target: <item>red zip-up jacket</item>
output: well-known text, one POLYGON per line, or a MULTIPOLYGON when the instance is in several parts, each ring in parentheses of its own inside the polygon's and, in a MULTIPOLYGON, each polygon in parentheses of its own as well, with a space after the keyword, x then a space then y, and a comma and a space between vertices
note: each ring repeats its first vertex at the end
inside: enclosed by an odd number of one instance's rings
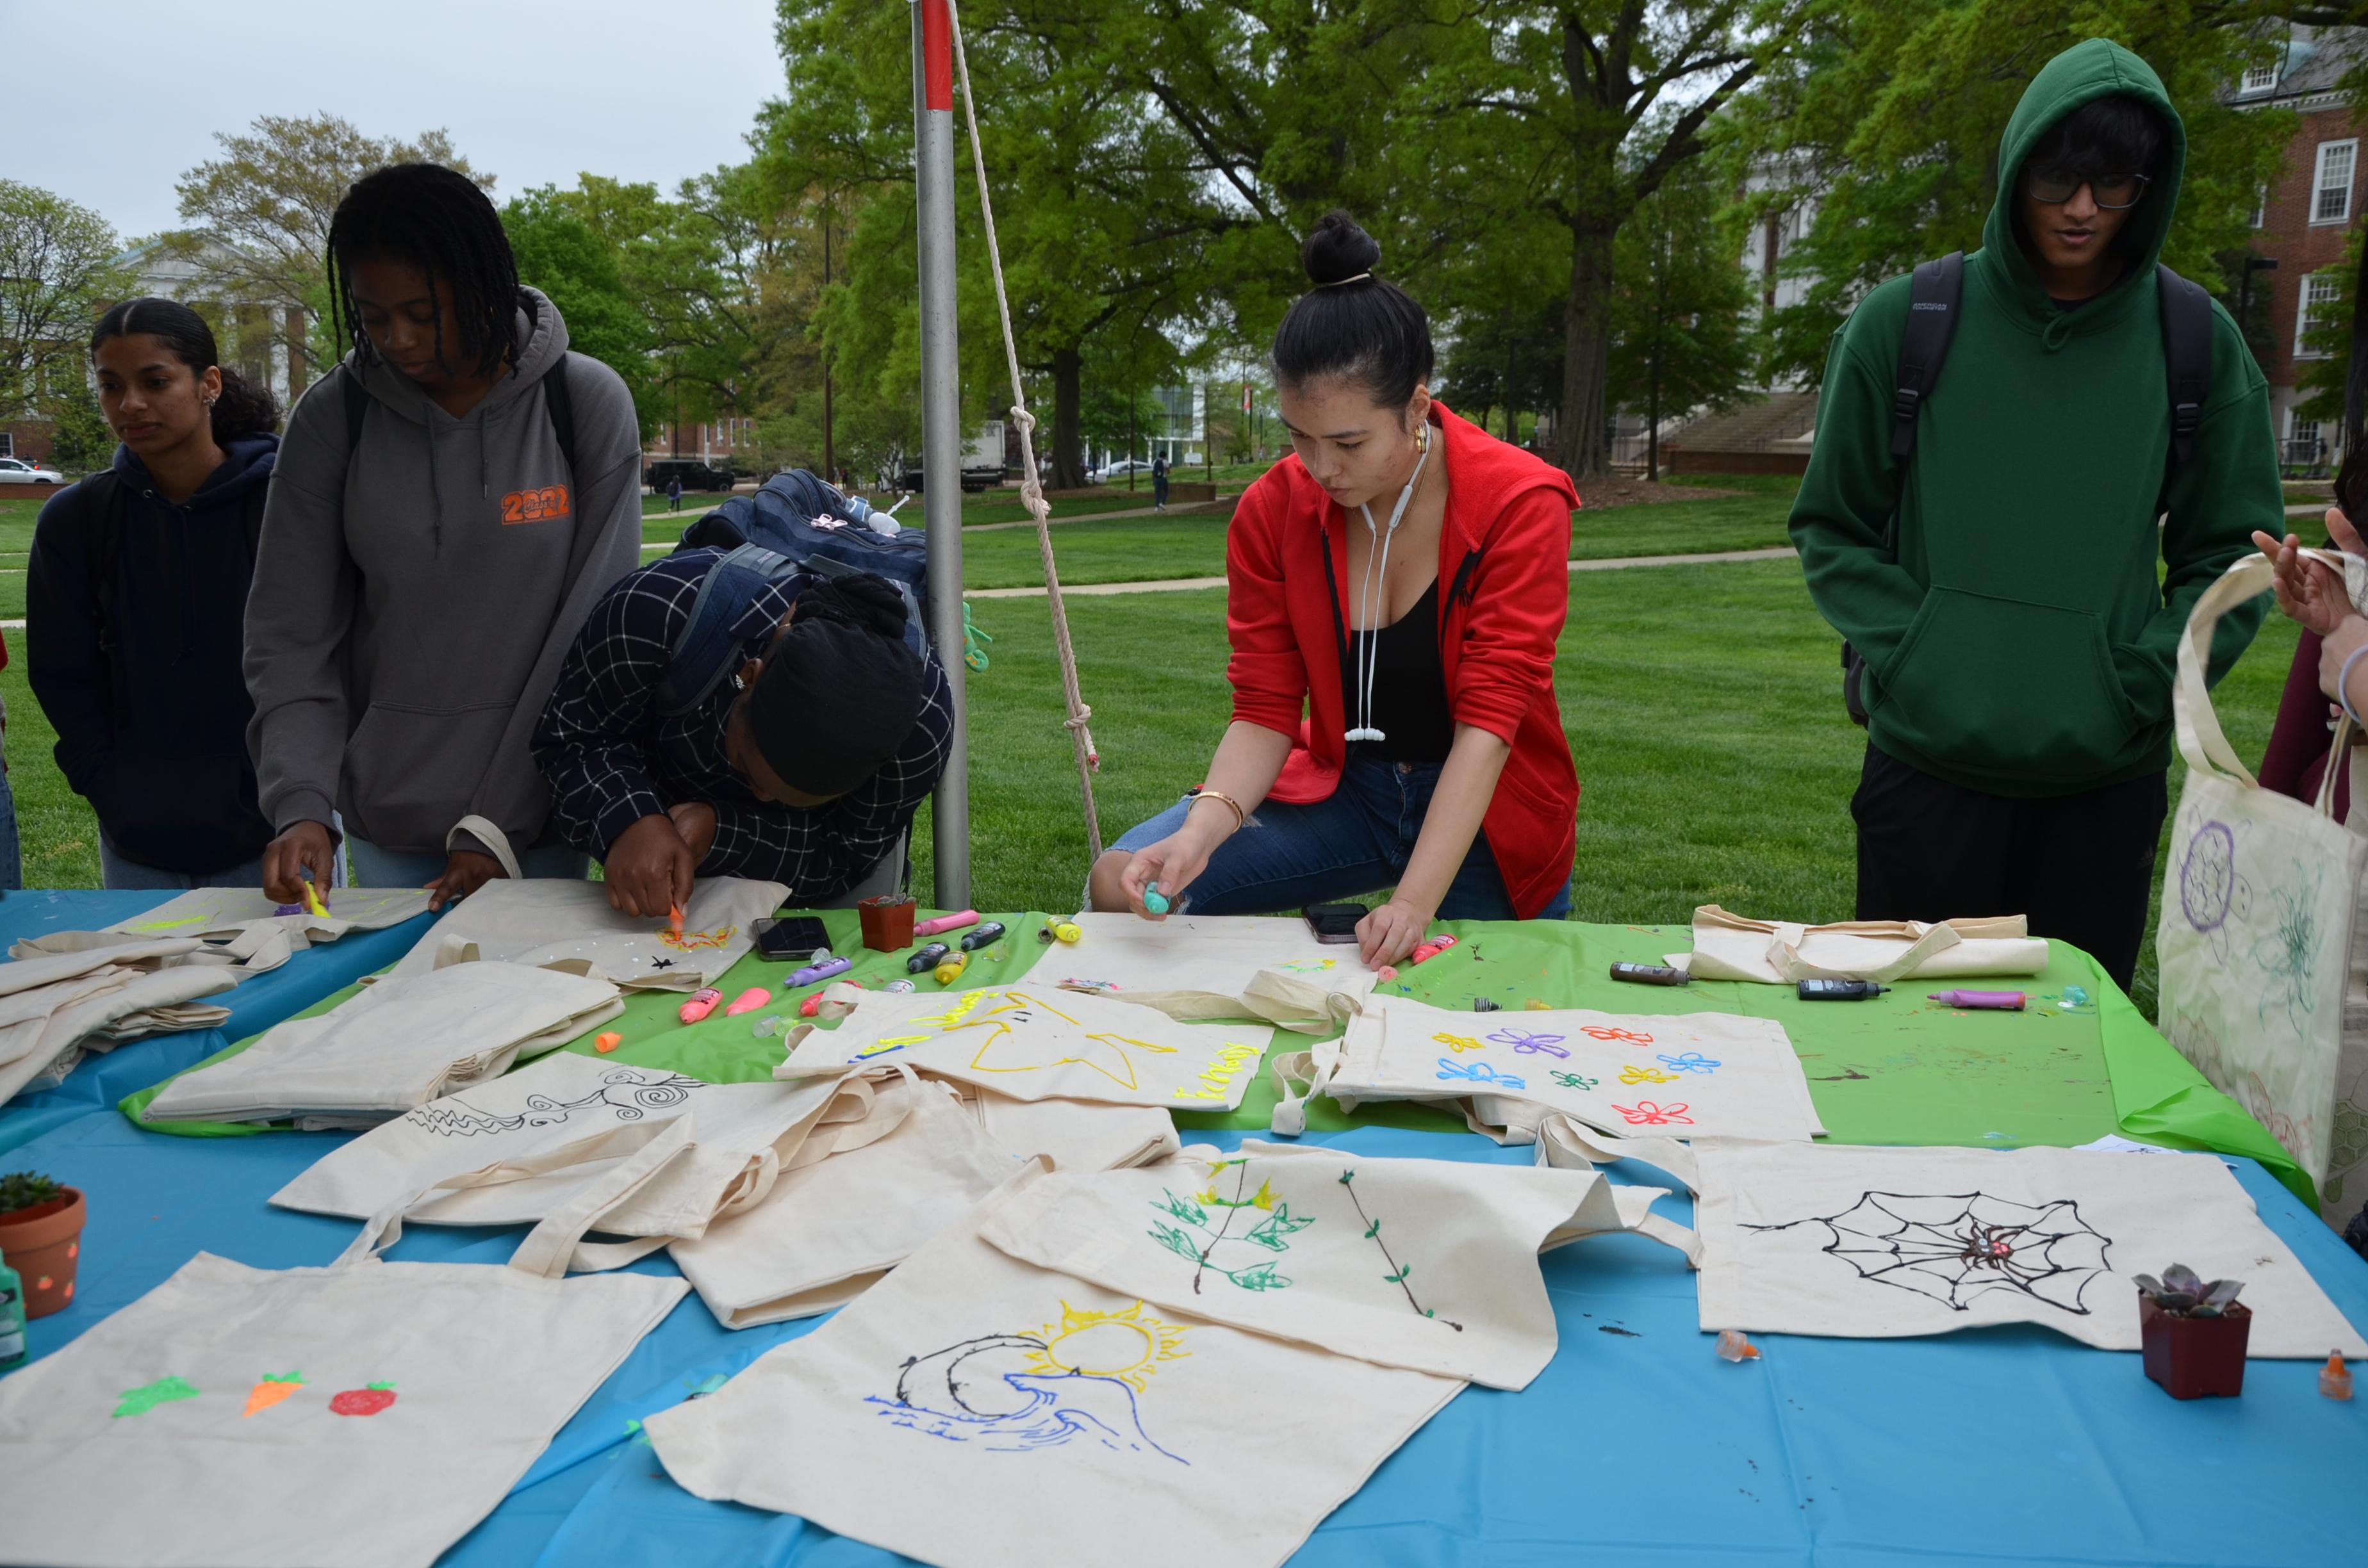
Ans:
MULTIPOLYGON (((1566 476, 1538 458, 1497 439, 1434 402, 1449 488, 1439 560, 1440 653, 1452 718, 1496 734, 1512 748, 1482 824, 1519 918, 1534 917, 1571 873, 1579 786, 1554 692, 1553 660, 1567 608, 1571 514, 1579 502, 1566 476)), ((1348 529, 1354 525, 1292 456, 1251 484, 1236 507, 1227 540, 1229 665, 1235 719, 1292 735, 1296 743, 1269 799, 1290 804, 1328 800, 1346 757, 1343 682, 1348 529)))

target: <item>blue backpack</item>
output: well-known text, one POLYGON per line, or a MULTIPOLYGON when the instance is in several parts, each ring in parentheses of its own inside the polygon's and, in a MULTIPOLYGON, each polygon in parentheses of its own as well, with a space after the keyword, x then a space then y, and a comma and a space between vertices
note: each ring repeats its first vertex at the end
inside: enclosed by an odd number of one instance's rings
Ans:
POLYGON ((704 578, 653 697, 661 718, 676 717, 705 702, 737 661, 737 643, 731 630, 765 589, 798 574, 843 578, 871 573, 894 585, 905 605, 905 642, 924 660, 929 653, 924 620, 928 554, 924 529, 899 527, 892 535, 872 531, 873 508, 859 498, 849 498, 808 471, 777 473, 754 496, 735 496, 688 526, 675 551, 720 547, 727 551, 704 578))

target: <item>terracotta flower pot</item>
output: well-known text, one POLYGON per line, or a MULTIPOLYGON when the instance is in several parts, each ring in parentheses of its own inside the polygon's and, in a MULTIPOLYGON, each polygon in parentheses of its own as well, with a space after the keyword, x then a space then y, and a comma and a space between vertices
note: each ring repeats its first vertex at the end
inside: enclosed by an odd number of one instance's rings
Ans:
POLYGON ((882 952, 894 952, 913 944, 916 903, 910 895, 883 895, 860 901, 858 905, 864 947, 882 952))
POLYGON ((2178 1399, 2241 1395, 2251 1313, 2248 1308, 2237 1303, 2217 1317, 2185 1317, 2165 1311, 2141 1293, 2139 1304, 2145 1374, 2178 1399))
POLYGON ((86 1207, 82 1192, 69 1186, 58 1199, 0 1216, 0 1256, 22 1278, 27 1318, 39 1318, 62 1310, 72 1302, 86 1207))

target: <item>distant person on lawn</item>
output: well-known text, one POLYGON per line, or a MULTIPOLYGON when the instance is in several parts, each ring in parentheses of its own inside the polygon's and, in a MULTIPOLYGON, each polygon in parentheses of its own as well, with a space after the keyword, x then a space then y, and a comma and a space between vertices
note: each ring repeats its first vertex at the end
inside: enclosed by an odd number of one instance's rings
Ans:
POLYGON ((1573 491, 1565 475, 1452 415, 1429 393, 1434 352, 1423 308, 1376 273, 1380 246, 1344 214, 1331 214, 1306 241, 1302 258, 1314 286, 1288 312, 1272 347, 1281 413, 1294 449, 1244 494, 1226 539, 1233 720, 1197 788, 1178 804, 1124 833, 1091 873, 1093 906, 1146 914, 1146 890, 1204 915, 1269 912, 1395 888, 1359 926, 1360 956, 1374 967, 1402 960, 1435 919, 1561 919, 1567 914, 1579 789, 1554 691, 1554 651, 1565 617, 1573 491))
MULTIPOLYGON (((2283 534, 2283 501, 2264 381, 2232 320, 2209 305, 2210 374, 2187 455, 2177 461, 2156 262, 2179 197, 2186 150, 2183 129, 2152 70, 2123 48, 2090 39, 2051 60, 2029 85, 2001 140, 1998 192, 1978 251, 1966 257, 1952 347, 1915 421, 1911 457, 1893 458, 1894 405, 1911 286, 1896 278, 1871 292, 1833 339, 1812 457, 1789 524, 1816 605, 1865 663, 1860 683, 1870 737, 1852 812, 1857 826, 1857 915, 1867 920, 2026 914, 2034 933, 2078 945, 2126 990, 2141 949, 2167 794, 2176 649, 2194 601, 2263 528, 2283 534)), ((2215 680, 2248 644, 2262 613, 2258 602, 2223 617, 2209 667, 2215 680)))
POLYGON ((678 510, 682 491, 681 480, 678 472, 670 477, 667 491, 670 513, 678 510))
POLYGON ((90 347, 100 409, 120 441, 109 468, 60 492, 41 508, 28 564, 26 651, 30 685, 57 734, 59 769, 97 814, 102 884, 110 889, 164 890, 258 884, 269 829, 245 739, 253 709, 241 671, 244 612, 278 450, 278 411, 270 393, 222 365, 211 328, 185 303, 146 297, 114 305, 93 329, 90 347))
POLYGON ((1169 471, 1166 457, 1162 454, 1154 456, 1150 472, 1156 510, 1165 510, 1168 489, 1169 471))

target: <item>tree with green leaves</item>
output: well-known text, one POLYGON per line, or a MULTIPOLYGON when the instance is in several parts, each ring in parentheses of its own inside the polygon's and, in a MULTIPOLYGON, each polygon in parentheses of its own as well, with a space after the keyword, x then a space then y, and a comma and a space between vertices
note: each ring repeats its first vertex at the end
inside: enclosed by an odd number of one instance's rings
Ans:
POLYGON ((2163 260, 2215 292, 2231 291, 2219 258, 2242 252, 2257 194, 2273 175, 2294 121, 2287 111, 2237 111, 2220 101, 2245 67, 2269 60, 2282 26, 2263 0, 2100 0, 2072 11, 2050 0, 1940 0, 1907 7, 1879 0, 1818 0, 1801 40, 1746 108, 1744 135, 1765 153, 1763 207, 1814 205, 1814 222, 1785 260, 1788 270, 1812 280, 1806 300, 1771 323, 1773 369, 1816 380, 1822 372, 1828 335, 1853 302, 1877 283, 1951 250, 1976 248, 1996 192, 1998 139, 2029 79, 2050 58, 2085 37, 2102 36, 2136 52, 2159 74, 2186 128, 2190 153, 2163 260))
POLYGON ((1621 232, 1616 254, 1607 387, 1610 406, 1644 410, 1647 423, 1647 478, 1657 479, 1658 427, 1666 414, 1724 408, 1738 400, 1754 367, 1754 344, 1746 315, 1751 302, 1748 280, 1738 262, 1744 243, 1743 216, 1711 168, 1697 165, 1673 176, 1640 204, 1621 232))
POLYGON ((92 445, 89 427, 97 412, 87 390, 87 337, 99 314, 131 290, 131 277, 117 261, 121 247, 114 229, 95 211, 40 187, 0 177, 0 417, 14 418, 25 414, 58 420, 68 428, 70 450, 58 453, 60 460, 87 467, 89 454, 74 444, 92 445))
POLYGON ((330 220, 348 187, 365 174, 396 163, 427 161, 457 169, 490 190, 495 176, 474 172, 441 130, 427 131, 414 140, 370 137, 341 117, 324 113, 305 117, 259 116, 245 134, 216 133, 222 155, 185 172, 176 186, 184 230, 161 236, 168 250, 195 267, 193 298, 265 310, 276 320, 297 309, 317 328, 300 347, 315 369, 342 357, 346 345, 329 340, 324 256, 330 220))
POLYGON ((520 280, 550 297, 566 324, 571 347, 617 370, 631 391, 644 437, 662 416, 661 395, 651 351, 654 337, 641 302, 626 284, 620 248, 578 215, 552 187, 540 187, 512 200, 502 210, 503 223, 517 260, 520 280))

